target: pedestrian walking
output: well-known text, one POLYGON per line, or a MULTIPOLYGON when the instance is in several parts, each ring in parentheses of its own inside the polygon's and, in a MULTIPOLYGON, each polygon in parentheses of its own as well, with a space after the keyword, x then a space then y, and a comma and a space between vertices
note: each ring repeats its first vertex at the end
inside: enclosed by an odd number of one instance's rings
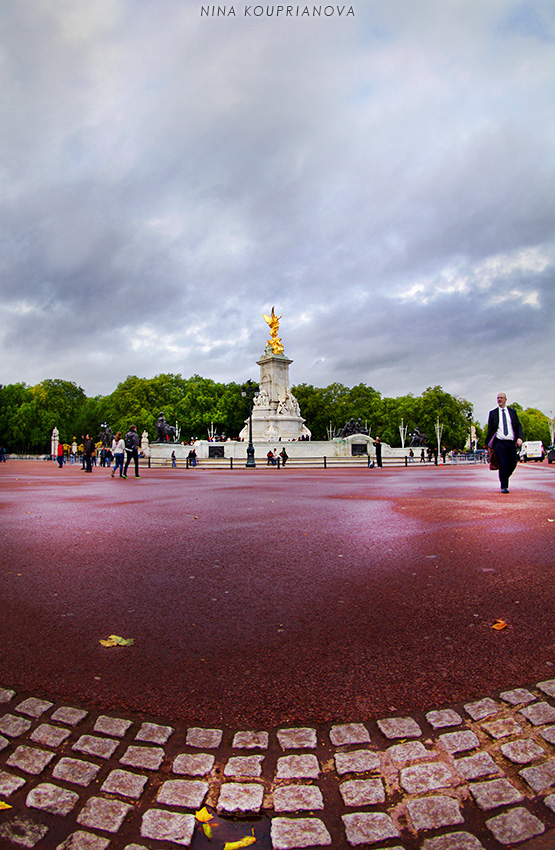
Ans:
POLYGON ((376 455, 376 463, 378 468, 382 468, 382 446, 381 441, 378 436, 374 442, 374 444, 376 455))
POLYGON ((133 460, 135 469, 135 478, 140 478, 138 464, 139 456, 138 452, 139 440, 135 424, 131 425, 129 430, 126 435, 124 445, 125 446, 126 460, 122 478, 127 479, 127 471, 131 460, 133 460))
POLYGON ((283 467, 285 467, 287 461, 289 456, 288 455, 284 446, 281 451, 279 455, 280 456, 283 467))
POLYGON ((85 472, 92 473, 93 455, 96 451, 94 442, 90 436, 86 434, 83 445, 83 459, 85 472))
POLYGON ((64 459, 64 450, 63 445, 60 441, 58 444, 57 453, 57 459, 58 465, 60 469, 63 467, 64 459))
POLYGON ((176 456, 175 451, 172 451, 171 457, 172 463, 172 468, 176 468, 176 456))
POLYGON ((523 430, 515 408, 507 408, 507 395, 501 391, 497 396, 497 407, 489 412, 488 427, 486 438, 486 444, 494 452, 498 467, 500 487, 503 494, 509 493, 509 479, 517 465, 517 448, 521 447, 524 439, 523 430))
POLYGON ((119 468, 119 477, 122 478, 123 476, 125 445, 121 431, 118 431, 115 436, 112 443, 112 451, 115 461, 114 467, 111 473, 111 477, 114 478, 116 473, 119 468))

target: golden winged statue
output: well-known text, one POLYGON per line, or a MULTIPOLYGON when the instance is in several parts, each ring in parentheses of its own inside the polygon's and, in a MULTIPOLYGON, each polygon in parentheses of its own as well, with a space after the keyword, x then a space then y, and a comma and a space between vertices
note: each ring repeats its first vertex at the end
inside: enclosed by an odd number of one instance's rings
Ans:
POLYGON ((274 354, 282 354, 284 351, 284 347, 281 338, 278 337, 279 325, 279 321, 282 317, 282 313, 278 318, 275 314, 274 308, 272 306, 271 315, 263 314, 264 319, 270 328, 270 338, 267 343, 272 347, 274 354))

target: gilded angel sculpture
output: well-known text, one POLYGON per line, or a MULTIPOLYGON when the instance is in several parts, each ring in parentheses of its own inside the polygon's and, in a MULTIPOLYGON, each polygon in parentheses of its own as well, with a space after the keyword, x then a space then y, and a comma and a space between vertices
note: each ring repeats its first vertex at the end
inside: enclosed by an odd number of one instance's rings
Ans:
POLYGON ((281 338, 278 337, 279 325, 279 321, 282 317, 282 313, 278 318, 275 314, 274 307, 272 307, 271 315, 263 314, 264 319, 270 328, 270 338, 267 344, 272 347, 274 354, 282 354, 284 351, 284 347, 281 338))

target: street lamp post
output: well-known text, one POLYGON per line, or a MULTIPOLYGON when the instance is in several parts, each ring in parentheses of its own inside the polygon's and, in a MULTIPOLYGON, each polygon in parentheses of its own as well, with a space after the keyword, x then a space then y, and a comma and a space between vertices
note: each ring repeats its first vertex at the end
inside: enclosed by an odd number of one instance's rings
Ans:
POLYGON ((255 451, 252 438, 252 416, 253 398, 258 398, 259 392, 254 383, 249 379, 246 384, 242 386, 241 394, 243 398, 248 398, 249 402, 249 441, 247 449, 247 457, 246 468, 253 468, 256 466, 254 458, 255 454, 255 451))

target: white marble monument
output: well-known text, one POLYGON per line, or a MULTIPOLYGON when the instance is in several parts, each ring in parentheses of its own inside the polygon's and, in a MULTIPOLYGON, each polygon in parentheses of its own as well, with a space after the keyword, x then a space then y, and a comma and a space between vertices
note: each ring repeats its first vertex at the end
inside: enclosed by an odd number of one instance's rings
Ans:
MULTIPOLYGON (((257 363, 260 367, 259 395, 255 398, 252 414, 252 437, 254 442, 297 441, 301 438, 310 439, 311 433, 305 425, 305 421, 301 415, 298 402, 290 390, 289 379, 289 366, 293 361, 284 355, 283 341, 278 336, 280 317, 276 317, 273 306, 271 316, 263 315, 270 328, 270 338, 267 342, 265 352, 257 363)), ((240 439, 247 441, 249 437, 249 423, 248 418, 240 434, 240 439)))

